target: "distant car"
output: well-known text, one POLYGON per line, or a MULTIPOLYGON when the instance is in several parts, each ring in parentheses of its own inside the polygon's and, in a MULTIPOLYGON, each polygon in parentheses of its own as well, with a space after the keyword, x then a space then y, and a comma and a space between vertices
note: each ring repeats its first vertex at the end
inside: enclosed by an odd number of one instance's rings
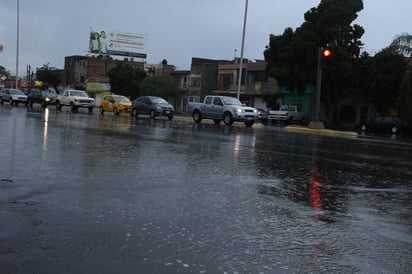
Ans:
POLYGON ((382 132, 391 133, 395 134, 399 132, 405 132, 410 131, 410 128, 407 122, 404 121, 399 118, 394 116, 384 115, 378 115, 370 121, 361 125, 361 129, 363 130, 375 132, 382 132))
POLYGON ((63 106, 71 107, 70 108, 72 112, 78 112, 79 107, 80 108, 87 108, 90 114, 91 112, 92 114, 95 104, 95 100, 88 95, 86 91, 82 90, 76 90, 68 89, 63 92, 63 94, 58 94, 56 100, 56 109, 61 112, 63 106))
POLYGON ((100 109, 100 113, 103 114, 107 111, 109 112, 113 112, 116 116, 120 114, 121 113, 130 113, 132 109, 132 103, 127 97, 120 95, 108 95, 103 97, 101 102, 100 109))
POLYGON ((27 105, 27 97, 24 93, 24 92, 18 89, 3 89, 2 92, 0 100, 0 104, 2 104, 6 101, 10 103, 10 105, 13 105, 18 106, 19 103, 23 103, 23 104, 27 105))
POLYGON ((52 92, 48 90, 33 90, 28 96, 28 103, 30 107, 32 107, 34 103, 40 104, 42 108, 46 108, 49 105, 55 105, 56 101, 56 95, 52 92))
POLYGON ((262 123, 266 123, 268 119, 268 112, 261 108, 257 108, 258 114, 258 121, 261 121, 262 123))
POLYGON ((172 120, 175 112, 174 107, 164 99, 160 97, 152 96, 142 96, 134 100, 132 106, 132 116, 136 117, 141 114, 146 114, 153 118, 157 116, 166 116, 170 120, 172 120))

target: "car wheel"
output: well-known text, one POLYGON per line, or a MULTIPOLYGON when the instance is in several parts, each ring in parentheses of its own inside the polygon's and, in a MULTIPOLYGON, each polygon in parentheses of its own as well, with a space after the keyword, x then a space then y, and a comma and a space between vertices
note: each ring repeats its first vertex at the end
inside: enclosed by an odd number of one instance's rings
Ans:
POLYGON ((114 107, 113 112, 115 116, 118 116, 119 114, 119 112, 116 107, 115 109, 114 107))
POLYGON ((32 101, 34 100, 30 100, 29 103, 30 107, 33 107, 34 102, 32 101))
POLYGON ((192 115, 193 119, 196 123, 200 123, 202 119, 201 113, 197 110, 195 110, 192 115))
POLYGON ((12 106, 14 102, 12 101, 14 100, 10 100, 10 105, 12 106))
POLYGON ((221 119, 213 119, 214 123, 214 124, 219 125, 221 121, 221 119))
POLYGON ((0 104, 3 105, 4 101, 5 100, 1 99, 0 104))
POLYGON ((88 109, 89 113, 92 113, 93 111, 93 107, 89 107, 88 109))
POLYGON ((19 103, 17 102, 15 102, 15 106, 18 106, 19 103))
POLYGON ((103 116, 104 114, 104 110, 102 106, 100 106, 100 112, 103 116))
POLYGON ((252 127, 254 123, 253 119, 252 121, 245 121, 245 126, 248 127, 252 127))
POLYGON ((70 108, 72 112, 76 112, 76 108, 72 102, 70 104, 70 108))
POLYGON ((139 116, 138 115, 137 109, 132 109, 131 116, 135 117, 139 116))
POLYGON ((48 105, 44 102, 42 102, 41 105, 42 108, 46 108, 47 106, 48 105))
POLYGON ((230 112, 225 112, 223 118, 224 123, 229 126, 233 124, 234 120, 233 122, 233 118, 230 112))
POLYGON ((150 110, 150 118, 154 119, 155 117, 155 111, 154 110, 150 110))
POLYGON ((173 118, 173 116, 168 116, 168 120, 171 121, 173 118))

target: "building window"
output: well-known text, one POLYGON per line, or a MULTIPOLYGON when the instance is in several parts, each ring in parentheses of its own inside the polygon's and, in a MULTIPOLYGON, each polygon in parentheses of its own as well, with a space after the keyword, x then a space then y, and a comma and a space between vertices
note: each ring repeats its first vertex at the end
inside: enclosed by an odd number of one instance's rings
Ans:
POLYGON ((192 78, 191 81, 191 87, 198 87, 200 86, 200 82, 198 78, 192 78))

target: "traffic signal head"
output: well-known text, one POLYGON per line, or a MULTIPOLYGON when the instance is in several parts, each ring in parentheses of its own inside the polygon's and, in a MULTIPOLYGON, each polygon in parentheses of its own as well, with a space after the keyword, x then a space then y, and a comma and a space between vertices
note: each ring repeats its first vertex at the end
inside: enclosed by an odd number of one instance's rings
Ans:
POLYGON ((323 57, 328 58, 331 56, 331 50, 328 48, 323 49, 323 53, 322 51, 323 57))

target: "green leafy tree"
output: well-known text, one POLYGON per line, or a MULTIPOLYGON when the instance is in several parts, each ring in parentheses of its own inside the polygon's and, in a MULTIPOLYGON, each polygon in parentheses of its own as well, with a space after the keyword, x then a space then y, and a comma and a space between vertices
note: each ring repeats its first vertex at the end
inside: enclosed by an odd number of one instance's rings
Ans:
POLYGON ((41 68, 37 68, 36 74, 37 80, 41 81, 48 86, 50 86, 56 89, 61 83, 61 70, 58 69, 54 67, 50 67, 48 62, 47 64, 44 64, 41 68))
POLYGON ((7 79, 9 79, 10 73, 11 72, 7 71, 5 67, 1 66, 0 67, 0 75, 3 75, 7 77, 7 79))
POLYGON ((399 99, 398 106, 399 104, 400 117, 405 120, 412 122, 412 35, 407 33, 403 33, 395 37, 395 38, 389 47, 409 59, 409 64, 406 69, 401 82, 399 99))
POLYGON ((392 42, 389 47, 401 54, 402 54, 406 57, 407 57, 411 58, 412 54, 412 35, 411 35, 407 33, 402 33, 404 34, 397 35, 395 39, 392 42))
POLYGON ((354 69, 352 77, 353 81, 353 86, 352 93, 359 95, 360 98, 367 100, 374 91, 373 87, 375 83, 375 59, 366 52, 363 52, 358 58, 354 60, 354 69))
POLYGON ((388 47, 376 54, 374 58, 374 81, 371 92, 369 92, 369 100, 374 103, 377 111, 383 113, 387 112, 389 108, 395 107, 397 101, 399 97, 402 80, 405 74, 407 67, 407 62, 403 55, 396 51, 392 48, 388 47))
POLYGON ((147 76, 146 72, 140 68, 136 68, 128 64, 117 63, 113 68, 108 71, 107 75, 109 76, 112 89, 116 91, 116 93, 126 96, 130 97, 133 99, 139 96, 141 88, 141 85, 143 81, 147 76))
POLYGON ((165 98, 176 98, 180 96, 182 92, 178 87, 177 83, 174 79, 167 75, 154 75, 150 77, 147 77, 143 82, 141 88, 141 95, 148 95, 157 96, 165 98))
POLYGON ((363 0, 322 0, 318 6, 305 13, 305 22, 294 31, 290 28, 285 29, 282 35, 271 35, 269 44, 264 53, 265 59, 268 63, 267 70, 269 76, 276 78, 280 86, 292 91, 302 93, 308 85, 316 85, 316 75, 318 48, 328 46, 332 51, 332 55, 323 69, 322 92, 322 102, 328 107, 327 111, 332 113, 335 108, 335 104, 339 99, 351 95, 347 91, 353 88, 352 80, 354 69, 354 62, 359 55, 362 44, 360 39, 364 32, 363 27, 351 23, 357 18, 357 14, 363 9, 363 0))

